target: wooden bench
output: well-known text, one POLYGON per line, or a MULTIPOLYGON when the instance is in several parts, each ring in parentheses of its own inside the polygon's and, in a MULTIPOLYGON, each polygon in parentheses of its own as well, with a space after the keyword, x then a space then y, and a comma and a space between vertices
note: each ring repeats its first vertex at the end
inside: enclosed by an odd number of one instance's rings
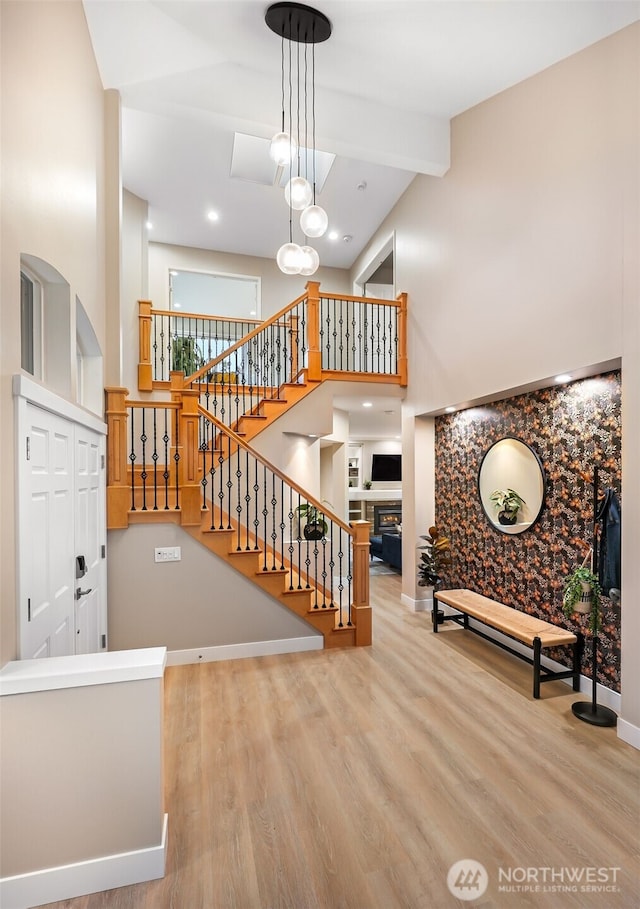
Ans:
POLYGON ((574 691, 579 691, 580 679, 580 663, 584 638, 551 623, 539 619, 467 589, 435 590, 432 614, 433 631, 437 633, 440 622, 451 620, 508 651, 533 666, 533 698, 540 698, 540 682, 572 678, 574 691), (572 645, 573 651, 572 670, 554 671, 541 664, 541 655, 543 647, 572 645), (469 623, 470 617, 485 625, 490 627, 513 639, 533 648, 533 659, 502 642, 491 637, 469 623), (438 616, 437 603, 442 603, 458 611, 438 616))

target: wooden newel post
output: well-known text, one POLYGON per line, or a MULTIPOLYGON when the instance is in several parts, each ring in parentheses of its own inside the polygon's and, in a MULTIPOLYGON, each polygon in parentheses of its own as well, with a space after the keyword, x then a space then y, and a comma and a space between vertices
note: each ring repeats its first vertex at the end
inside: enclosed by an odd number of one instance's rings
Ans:
POLYGON ((151 357, 151 340, 152 318, 151 313, 152 305, 151 301, 143 301, 138 301, 139 311, 139 353, 138 376, 138 387, 140 391, 151 391, 153 387, 153 383, 151 357))
POLYGON ((353 546, 353 593, 352 620, 355 627, 355 642, 358 647, 372 644, 372 618, 369 589, 369 576, 370 544, 369 540, 370 522, 366 521, 354 521, 349 524, 354 531, 353 546))
POLYGON ((398 373, 400 377, 400 385, 406 388, 408 381, 407 332, 407 293, 403 292, 397 297, 400 304, 398 312, 398 373))
POLYGON ((307 378, 311 381, 321 381, 322 365, 322 353, 320 345, 320 283, 309 281, 306 285, 308 305, 308 318, 307 322, 308 340, 308 367, 307 378))
POLYGON ((127 421, 128 415, 126 401, 129 389, 109 387, 105 389, 105 411, 107 426, 107 525, 108 529, 121 529, 127 527, 131 493, 127 470, 127 421))
POLYGON ((183 388, 184 378, 183 373, 171 372, 171 396, 173 401, 181 405, 178 412, 179 426, 179 437, 178 452, 180 456, 178 463, 178 480, 180 491, 181 521, 182 525, 199 525, 201 521, 201 472, 199 468, 199 414, 198 410, 199 396, 199 389, 187 389, 183 388))

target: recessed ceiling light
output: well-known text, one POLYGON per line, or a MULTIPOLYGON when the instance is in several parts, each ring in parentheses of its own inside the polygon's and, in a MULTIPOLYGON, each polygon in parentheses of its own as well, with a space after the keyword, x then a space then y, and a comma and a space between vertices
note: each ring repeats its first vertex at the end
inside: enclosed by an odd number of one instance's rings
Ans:
POLYGON ((212 210, 207 213, 207 219, 210 221, 214 222, 219 220, 219 215, 217 211, 212 210))
POLYGON ((174 277, 178 275, 178 272, 174 270, 170 270, 170 276, 172 276, 174 277))
POLYGON ((250 313, 251 317, 252 316, 256 315, 256 310, 251 310, 250 313))
POLYGON ((344 235, 342 239, 344 243, 349 243, 351 242, 353 238, 352 235, 347 234, 345 235, 344 235))
POLYGON ((455 407, 453 406, 448 406, 445 408, 445 412, 449 413, 455 411, 455 407))
POLYGON ((559 384, 567 383, 572 379, 571 375, 567 374, 560 374, 556 376, 554 381, 559 384))
POLYGON ((173 304, 173 308, 176 309, 181 308, 181 304, 178 302, 174 302, 173 304))
POLYGON ((372 403, 373 402, 363 402, 362 405, 363 407, 367 407, 368 408, 373 406, 372 403))
POLYGON ((328 237, 329 240, 334 240, 334 241, 338 239, 339 235, 338 231, 334 230, 333 230, 329 232, 328 237))
POLYGON ((150 221, 146 221, 146 228, 149 230, 153 229, 153 223, 150 221))

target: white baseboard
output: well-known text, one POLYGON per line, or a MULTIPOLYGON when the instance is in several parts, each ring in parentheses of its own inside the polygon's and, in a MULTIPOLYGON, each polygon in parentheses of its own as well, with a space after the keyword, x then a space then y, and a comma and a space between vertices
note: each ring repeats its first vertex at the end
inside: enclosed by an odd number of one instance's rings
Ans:
POLYGON ((212 646, 196 649, 169 651, 167 655, 167 665, 171 666, 227 660, 317 650, 322 650, 324 646, 324 639, 322 634, 296 638, 212 646))
POLYGON ((640 728, 619 717, 617 725, 617 732, 620 739, 640 751, 640 728))
POLYGON ((431 611, 433 602, 432 598, 414 599, 405 594, 401 594, 401 603, 406 606, 412 611, 418 612, 427 611, 431 611))
POLYGON ((161 843, 157 846, 135 851, 106 856, 64 866, 39 870, 21 875, 0 879, 0 905, 5 909, 23 909, 77 897, 92 893, 149 881, 164 877, 167 844, 168 814, 164 818, 161 843))

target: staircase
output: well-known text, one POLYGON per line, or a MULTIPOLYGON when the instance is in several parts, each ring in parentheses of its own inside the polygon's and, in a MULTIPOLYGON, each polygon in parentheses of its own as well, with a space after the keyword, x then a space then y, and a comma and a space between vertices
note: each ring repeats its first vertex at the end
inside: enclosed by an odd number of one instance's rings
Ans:
POLYGON ((155 311, 147 300, 140 303, 139 391, 152 393, 148 401, 129 400, 127 388, 106 389, 108 438, 107 526, 112 529, 128 527, 130 523, 174 521, 212 552, 323 633, 325 648, 371 644, 371 611, 369 603, 369 523, 345 523, 251 447, 251 439, 329 378, 406 385, 406 294, 395 301, 321 294, 318 282, 308 282, 306 293, 262 324, 155 311))

